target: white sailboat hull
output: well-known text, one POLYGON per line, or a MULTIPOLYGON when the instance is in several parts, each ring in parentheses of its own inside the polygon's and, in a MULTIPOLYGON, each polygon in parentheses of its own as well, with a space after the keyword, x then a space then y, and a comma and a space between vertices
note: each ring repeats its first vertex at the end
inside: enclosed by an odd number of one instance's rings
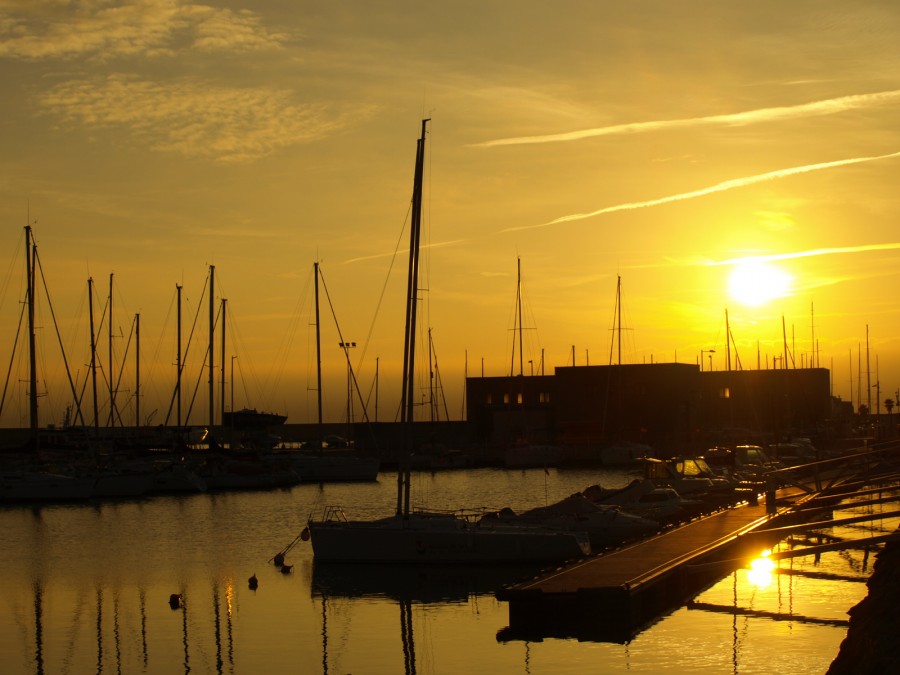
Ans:
POLYGON ((406 518, 393 517, 375 521, 312 521, 308 523, 315 559, 320 562, 440 563, 471 563, 475 564, 537 562, 555 562, 590 555, 590 542, 584 533, 558 531, 548 528, 468 521, 451 515, 435 514, 413 514, 406 518))

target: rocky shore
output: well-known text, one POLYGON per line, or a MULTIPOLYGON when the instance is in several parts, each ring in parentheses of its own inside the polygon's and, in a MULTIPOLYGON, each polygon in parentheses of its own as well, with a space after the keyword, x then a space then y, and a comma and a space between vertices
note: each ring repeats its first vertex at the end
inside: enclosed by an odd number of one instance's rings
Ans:
POLYGON ((878 555, 868 584, 868 595, 849 611, 850 621, 847 637, 843 640, 838 654, 828 670, 828 675, 872 675, 888 673, 900 673, 900 541, 891 541, 878 555))

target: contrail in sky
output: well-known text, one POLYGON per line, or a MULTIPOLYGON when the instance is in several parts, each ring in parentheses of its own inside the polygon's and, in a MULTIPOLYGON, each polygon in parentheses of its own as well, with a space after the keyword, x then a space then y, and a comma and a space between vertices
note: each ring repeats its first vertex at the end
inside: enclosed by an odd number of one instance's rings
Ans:
POLYGON ((501 232, 507 232, 533 229, 585 219, 614 212, 639 209, 690 199, 768 181, 814 171, 892 158, 900 157, 900 151, 889 154, 845 159, 778 170, 742 178, 733 179, 708 187, 693 191, 646 201, 626 203, 603 208, 592 212, 575 214, 560 217, 546 223, 506 228, 501 232))
POLYGON ((766 255, 752 255, 718 261, 713 261, 705 263, 709 266, 719 266, 736 264, 750 260, 764 262, 820 256, 825 255, 890 250, 900 250, 900 243, 886 243, 884 244, 874 244, 844 247, 829 247, 796 252, 766 255))
POLYGON ((563 133, 502 139, 473 144, 474 147, 490 147, 572 141, 601 136, 658 131, 705 125, 742 125, 834 114, 893 101, 900 98, 900 90, 889 91, 841 97, 791 106, 784 106, 760 109, 737 113, 671 120, 667 120, 622 124, 563 133))

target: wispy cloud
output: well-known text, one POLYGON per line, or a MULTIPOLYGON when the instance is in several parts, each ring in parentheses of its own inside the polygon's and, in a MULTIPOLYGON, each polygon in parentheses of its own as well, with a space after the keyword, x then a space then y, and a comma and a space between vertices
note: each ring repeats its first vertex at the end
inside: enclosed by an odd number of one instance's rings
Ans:
POLYGON ((546 223, 508 228, 501 231, 506 232, 534 229, 586 219, 615 212, 646 208, 699 197, 769 181, 815 171, 840 167, 874 161, 900 157, 900 151, 882 155, 861 157, 839 160, 783 169, 747 177, 733 179, 708 187, 680 194, 639 202, 632 202, 606 207, 587 213, 579 213, 560 217, 546 223))
MULTIPOLYGON (((348 264, 377 259, 398 256, 399 249, 392 252, 376 254, 365 256, 361 256, 345 260, 342 264, 348 264)), ((433 249, 457 245, 465 242, 466 240, 460 239, 441 242, 436 242, 428 244, 422 244, 420 248, 423 249, 433 249)))
POLYGON ((320 138, 369 114, 366 108, 333 113, 322 104, 299 104, 293 101, 291 92, 266 87, 246 88, 215 86, 189 78, 160 83, 117 74, 110 77, 75 80, 60 84, 37 97, 43 110, 71 124, 79 124, 96 129, 108 128, 128 131, 131 140, 147 144, 156 151, 174 153, 191 158, 203 158, 226 162, 242 162, 254 160, 286 147, 320 138))
POLYGON ((30 0, 26 2, 0 3, 0 57, 34 60, 88 58, 107 60, 114 57, 171 55, 180 49, 203 51, 245 51, 278 48, 287 39, 286 35, 266 28, 258 14, 247 10, 236 10, 177 0, 126 0, 120 3, 98 2, 61 2, 57 0, 30 0))
POLYGON ((841 97, 791 106, 772 107, 736 113, 692 118, 631 123, 552 134, 500 139, 473 144, 474 147, 491 147, 515 145, 575 141, 594 137, 642 133, 708 125, 729 126, 737 126, 834 114, 891 102, 900 99, 900 90, 887 91, 841 97))
POLYGON ((744 256, 717 261, 707 261, 703 264, 709 266, 715 266, 732 265, 749 261, 767 262, 841 254, 851 254, 878 251, 900 250, 900 243, 884 243, 882 244, 873 244, 845 247, 832 247, 813 249, 804 251, 763 255, 744 256))

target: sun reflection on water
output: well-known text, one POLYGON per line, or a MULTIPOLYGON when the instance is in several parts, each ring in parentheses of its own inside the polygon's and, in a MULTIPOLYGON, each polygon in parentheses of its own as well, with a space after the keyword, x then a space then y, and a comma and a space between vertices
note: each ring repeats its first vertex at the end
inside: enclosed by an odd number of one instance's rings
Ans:
POLYGON ((772 559, 770 550, 764 550, 759 557, 750 562, 747 577, 748 581, 754 585, 757 589, 764 589, 771 585, 774 577, 775 563, 772 559))

